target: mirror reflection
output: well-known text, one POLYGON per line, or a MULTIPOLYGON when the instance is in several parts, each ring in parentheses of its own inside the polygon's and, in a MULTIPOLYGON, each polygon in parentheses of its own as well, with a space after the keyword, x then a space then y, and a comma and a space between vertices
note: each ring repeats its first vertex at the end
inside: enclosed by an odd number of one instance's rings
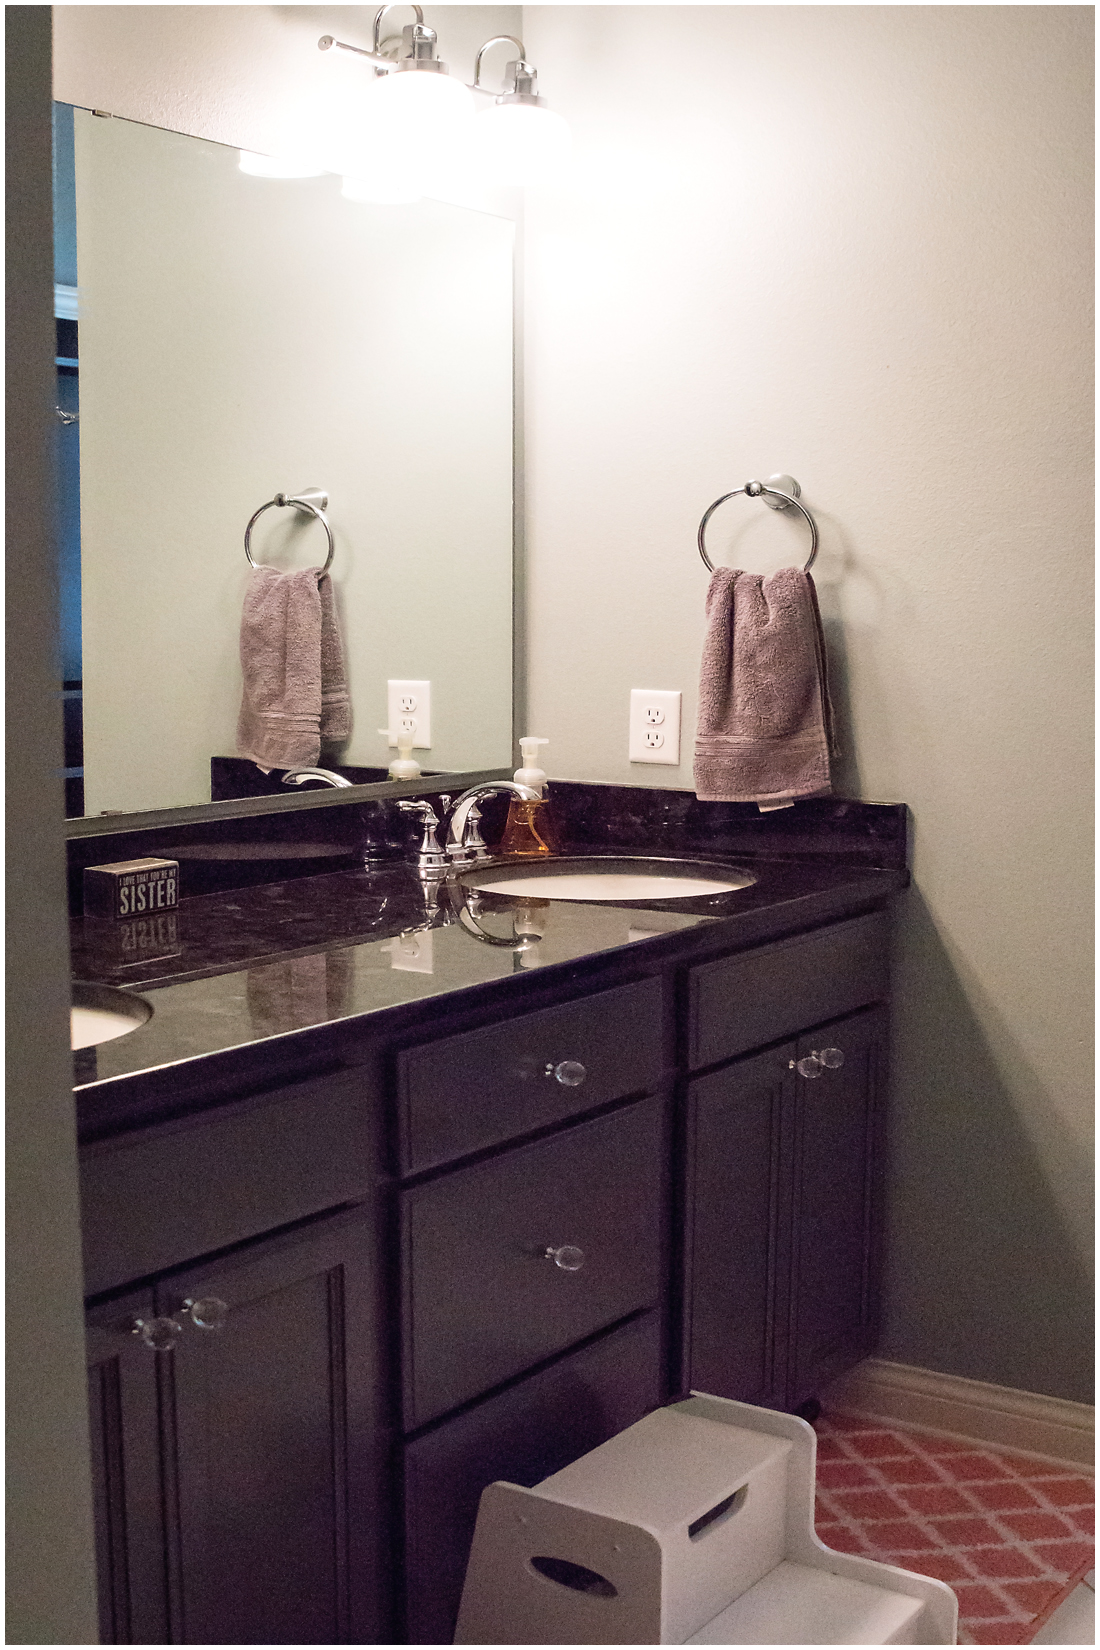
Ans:
MULTIPOLYGON (((236 149, 58 104, 55 140, 61 556, 69 814, 162 809, 205 802, 214 797, 282 788, 237 758, 242 604, 251 570, 243 549, 246 523, 277 494, 325 493, 334 546, 330 574, 351 708, 351 732, 322 751, 320 761, 357 779, 381 779, 397 752, 389 683, 429 684, 412 756, 427 774, 511 764, 513 304, 513 222, 439 201, 384 207, 344 199, 336 176, 276 180, 243 173, 236 149)), ((285 571, 322 565, 329 551, 323 526, 309 511, 273 507, 257 519, 250 542, 254 562, 285 571)))

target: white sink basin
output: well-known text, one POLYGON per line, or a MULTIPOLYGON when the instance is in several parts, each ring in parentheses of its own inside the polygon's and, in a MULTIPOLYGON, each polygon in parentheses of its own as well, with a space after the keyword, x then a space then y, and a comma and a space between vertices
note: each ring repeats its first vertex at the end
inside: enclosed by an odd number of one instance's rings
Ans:
POLYGON ((736 868, 710 862, 661 858, 618 856, 560 857, 539 862, 525 861, 473 869, 459 877, 462 884, 479 892, 517 898, 624 903, 649 903, 702 898, 731 893, 751 885, 757 878, 736 868))
POLYGON ((145 1023, 152 1015, 152 1008, 145 1000, 108 986, 73 981, 71 1017, 71 1046, 74 1050, 93 1046, 132 1032, 145 1023))

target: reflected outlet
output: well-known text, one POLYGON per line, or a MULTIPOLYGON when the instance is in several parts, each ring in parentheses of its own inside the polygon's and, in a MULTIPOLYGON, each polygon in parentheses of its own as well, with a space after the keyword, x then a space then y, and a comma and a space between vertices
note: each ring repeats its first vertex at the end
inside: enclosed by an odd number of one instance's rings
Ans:
POLYGON ((629 734, 629 761, 680 765, 681 691, 635 689, 631 691, 629 734))
POLYGON ((426 680, 390 679, 387 683, 387 726, 390 731, 389 746, 397 746, 396 732, 413 733, 413 748, 429 748, 431 744, 430 713, 431 682, 426 680))

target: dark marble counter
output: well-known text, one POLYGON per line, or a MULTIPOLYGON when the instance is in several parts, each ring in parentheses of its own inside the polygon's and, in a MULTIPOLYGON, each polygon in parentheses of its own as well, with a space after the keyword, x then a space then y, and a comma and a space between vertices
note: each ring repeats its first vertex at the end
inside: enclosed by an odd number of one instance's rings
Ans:
POLYGON ((535 973, 549 986, 584 963, 630 948, 656 964, 685 950, 703 952, 749 945, 833 919, 887 897, 908 881, 904 870, 830 861, 723 856, 712 852, 706 857, 749 866, 758 880, 734 893, 653 905, 622 906, 484 898, 475 921, 444 888, 426 901, 418 879, 407 867, 345 871, 184 900, 178 912, 149 920, 146 934, 131 933, 137 924, 73 923, 74 976, 137 990, 153 1007, 153 1017, 135 1032, 76 1055, 78 1093, 134 1077, 340 1023, 373 1021, 395 1011, 496 986, 535 973), (517 948, 516 922, 528 932, 524 949, 517 948))

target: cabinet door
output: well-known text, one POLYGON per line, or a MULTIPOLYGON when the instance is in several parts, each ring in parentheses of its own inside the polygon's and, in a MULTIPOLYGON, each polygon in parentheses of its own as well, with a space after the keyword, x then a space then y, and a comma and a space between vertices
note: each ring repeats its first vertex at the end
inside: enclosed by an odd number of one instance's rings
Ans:
POLYGON ((531 1487, 626 1428, 668 1398, 663 1379, 662 1340, 658 1315, 651 1312, 421 1436, 405 1448, 406 1622, 408 1643, 451 1644, 482 1490, 496 1479, 531 1487))
POLYGON ((168 1643, 167 1587, 158 1408, 158 1382, 165 1355, 152 1351, 132 1332, 135 1321, 153 1317, 153 1294, 146 1290, 90 1311, 87 1320, 89 1407, 101 1643, 168 1643))
POLYGON ((174 1642, 204 1644, 325 1644, 387 1641, 389 1621, 383 1586, 384 1473, 377 1352, 376 1241, 372 1215, 362 1209, 244 1249, 227 1258, 177 1275, 157 1288, 157 1311, 172 1314, 187 1300, 221 1300, 229 1310, 221 1329, 188 1328, 167 1360, 174 1434, 174 1499, 178 1509, 178 1574, 174 1588, 174 1642))
POLYGON ((414 1430, 611 1324, 657 1303, 662 1283, 663 1105, 650 1099, 412 1188, 402 1194, 405 1272, 404 1411, 406 1430, 414 1430))
POLYGON ((794 1103, 791 1136, 792 1216, 788 1326, 787 1407, 794 1408, 872 1351, 875 1338, 878 1139, 886 1041, 886 1012, 878 1008, 840 1021, 798 1041, 794 1057, 799 1060, 825 1050, 826 1062, 843 1056, 843 1065, 823 1068, 815 1078, 793 1074, 794 1103))
POLYGON ((789 1044, 779 1049, 740 1060, 689 1084, 687 1115, 687 1192, 685 1238, 684 1386, 715 1395, 768 1406, 778 1400, 782 1377, 775 1355, 777 1291, 783 1260, 786 1201, 781 1183, 783 1125, 789 1106, 789 1044))

